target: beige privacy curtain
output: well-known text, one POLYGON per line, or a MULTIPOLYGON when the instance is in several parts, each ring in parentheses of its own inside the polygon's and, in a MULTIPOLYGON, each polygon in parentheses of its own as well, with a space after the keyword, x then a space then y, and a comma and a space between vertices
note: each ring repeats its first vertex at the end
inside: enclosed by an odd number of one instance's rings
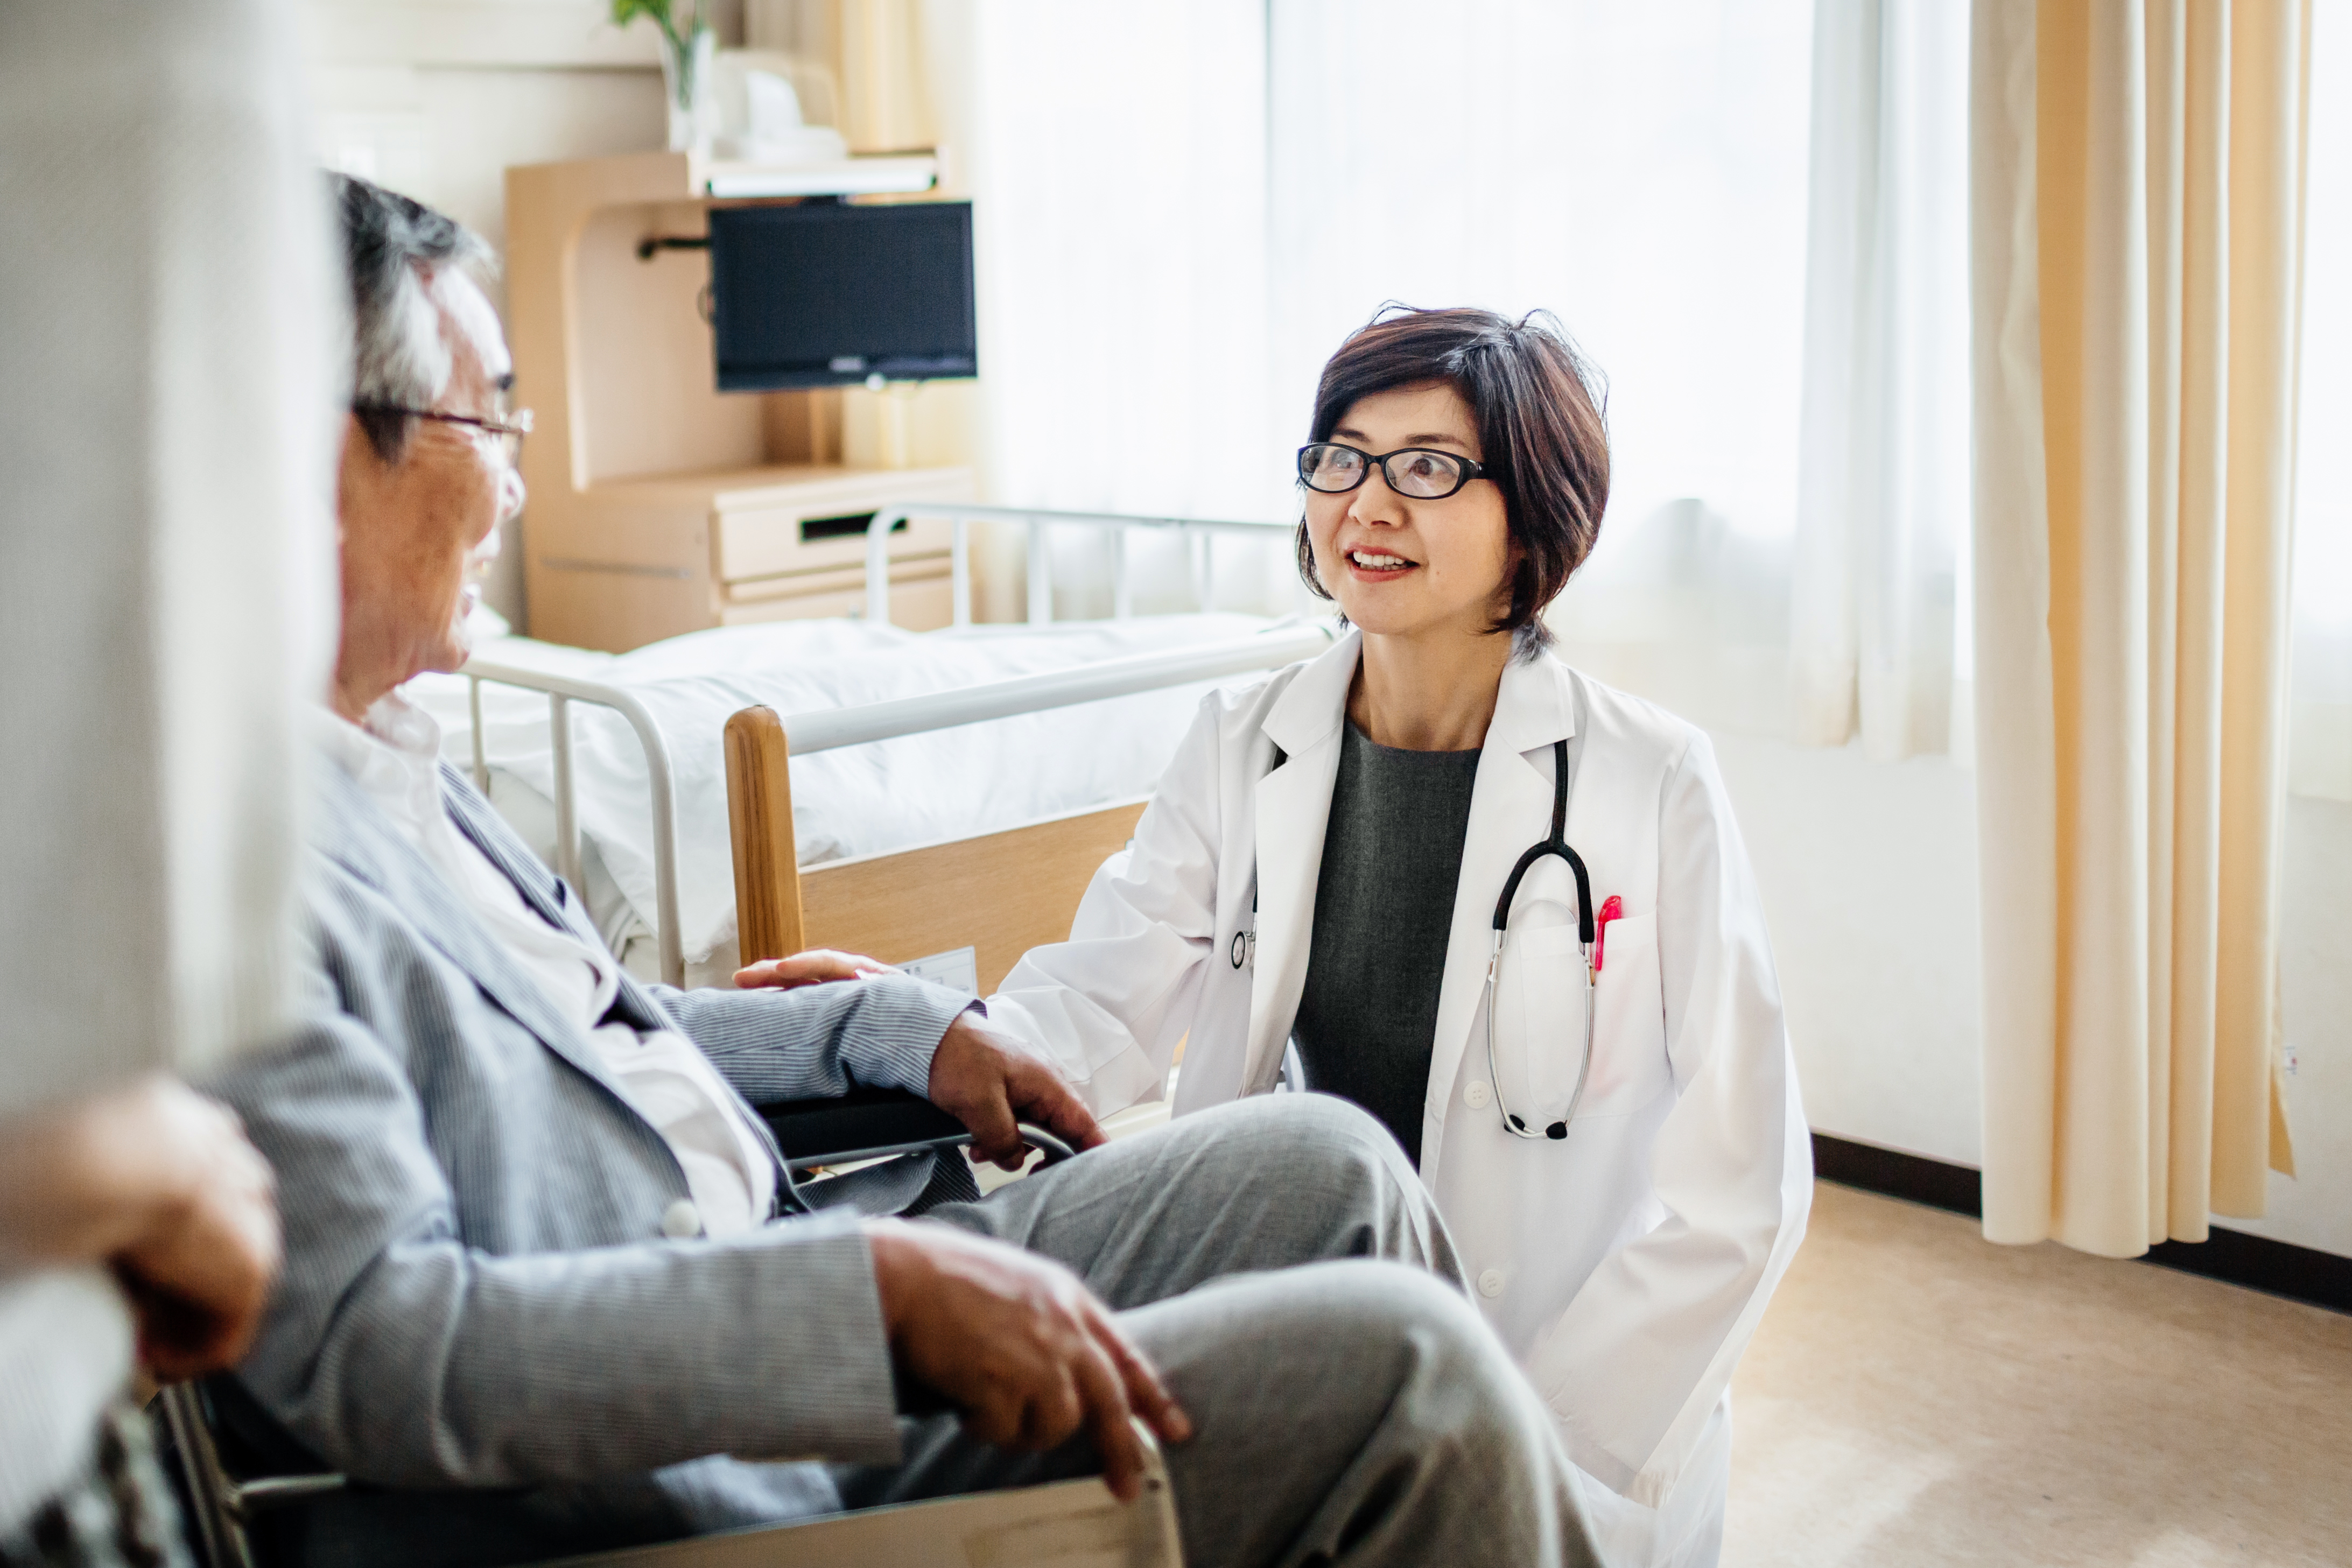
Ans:
POLYGON ((2095 1253, 2129 1257, 2158 1239, 2203 1240, 2208 1213, 2262 1214, 2268 1168, 2293 1171, 2275 1068, 2278 894, 2285 751, 2287 597, 2307 0, 1977 0, 1971 64, 1977 712, 1985 966, 1985 1233, 1997 1242, 2054 1239, 2095 1253))

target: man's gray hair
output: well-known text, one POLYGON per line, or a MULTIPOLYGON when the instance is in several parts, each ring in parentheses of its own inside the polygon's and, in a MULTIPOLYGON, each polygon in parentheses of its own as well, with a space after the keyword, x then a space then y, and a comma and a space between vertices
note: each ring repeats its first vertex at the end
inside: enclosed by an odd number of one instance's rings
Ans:
POLYGON ((496 266, 493 252, 478 235, 441 213, 362 179, 335 173, 330 179, 341 222, 353 308, 353 409, 376 454, 388 465, 401 460, 413 421, 390 410, 428 408, 445 391, 454 366, 439 329, 439 312, 425 288, 429 271, 451 264, 487 277, 496 266))

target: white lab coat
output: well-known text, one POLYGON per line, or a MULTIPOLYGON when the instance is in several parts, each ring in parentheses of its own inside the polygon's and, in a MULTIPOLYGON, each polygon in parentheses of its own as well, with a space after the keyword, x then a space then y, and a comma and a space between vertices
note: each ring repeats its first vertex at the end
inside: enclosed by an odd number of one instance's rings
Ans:
MULTIPOLYGON (((1443 980, 1423 1132, 1422 1176, 1440 1203, 1484 1311, 1552 1410, 1612 1563, 1712 1563, 1729 1469, 1728 1379, 1801 1235, 1811 1193, 1810 1148, 1761 910, 1729 804, 1704 732, 1543 654, 1507 666, 1478 765, 1443 980), (1518 1140, 1498 1124, 1485 1045, 1484 989, 1495 904, 1515 860, 1549 832, 1555 740, 1570 740, 1572 789, 1565 835, 1587 862, 1596 904, 1616 894, 1626 913, 1606 927, 1591 1080, 1565 1142, 1518 1140)), ((1129 843, 1094 877, 1067 941, 1029 952, 989 1000, 990 1014, 1056 1063, 1100 1114, 1162 1093, 1179 1041, 1187 1040, 1175 1114, 1275 1088, 1302 991, 1325 831, 1360 636, 1351 632, 1318 658, 1206 699, 1129 843)), ((1514 1110, 1540 1126, 1566 1108, 1580 1058, 1583 982, 1571 873, 1548 856, 1522 882, 1496 996, 1502 1073, 1514 1110)))

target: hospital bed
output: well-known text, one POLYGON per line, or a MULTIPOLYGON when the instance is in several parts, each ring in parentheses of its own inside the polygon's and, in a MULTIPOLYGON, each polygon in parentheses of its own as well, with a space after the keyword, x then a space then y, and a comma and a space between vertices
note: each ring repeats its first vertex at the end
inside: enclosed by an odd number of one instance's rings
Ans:
MULTIPOLYGON (((677 984, 723 984, 740 961, 810 946, 838 946, 896 962, 940 959, 919 972, 985 991, 1028 945, 1061 937, 1091 872, 1124 841, 1203 691, 1215 683, 1308 657, 1328 643, 1328 627, 1215 611, 1218 542, 1287 546, 1283 525, 972 507, 950 510, 952 626, 919 634, 891 626, 887 572, 869 570, 864 618, 720 628, 615 655, 503 638, 483 645, 459 676, 420 678, 409 690, 441 719, 451 754, 575 890, 617 954, 637 973, 677 984), (1026 532, 1029 620, 1020 626, 973 625, 970 530, 987 523, 1026 532), (1057 622, 1055 536, 1092 538, 1108 564, 1108 620, 1057 622), (751 801, 730 780, 754 750, 772 764, 777 786, 751 801), (743 863, 746 810, 757 818, 758 867, 743 863), (1170 603, 1171 576, 1191 609, 1138 614, 1144 602, 1170 603)), ((887 507, 868 523, 869 563, 907 518, 944 507, 887 507)))

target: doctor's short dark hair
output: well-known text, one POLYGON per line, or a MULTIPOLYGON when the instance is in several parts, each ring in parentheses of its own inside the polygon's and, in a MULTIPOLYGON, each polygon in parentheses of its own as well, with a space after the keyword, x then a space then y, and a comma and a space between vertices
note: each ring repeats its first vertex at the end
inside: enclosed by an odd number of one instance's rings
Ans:
MULTIPOLYGON (((1529 654, 1551 641, 1540 613, 1558 596, 1596 543, 1610 486, 1604 392, 1601 379, 1548 311, 1535 311, 1517 320, 1481 308, 1421 309, 1390 304, 1348 339, 1326 364, 1318 382, 1308 440, 1326 442, 1349 409, 1366 396, 1437 382, 1452 386, 1470 406, 1477 427, 1482 467, 1502 494, 1509 533, 1517 553, 1507 605, 1493 629, 1512 633, 1519 654, 1529 654)), ((1296 536, 1299 570, 1309 591, 1327 600, 1332 597, 1318 577, 1307 528, 1303 515, 1296 536)))

